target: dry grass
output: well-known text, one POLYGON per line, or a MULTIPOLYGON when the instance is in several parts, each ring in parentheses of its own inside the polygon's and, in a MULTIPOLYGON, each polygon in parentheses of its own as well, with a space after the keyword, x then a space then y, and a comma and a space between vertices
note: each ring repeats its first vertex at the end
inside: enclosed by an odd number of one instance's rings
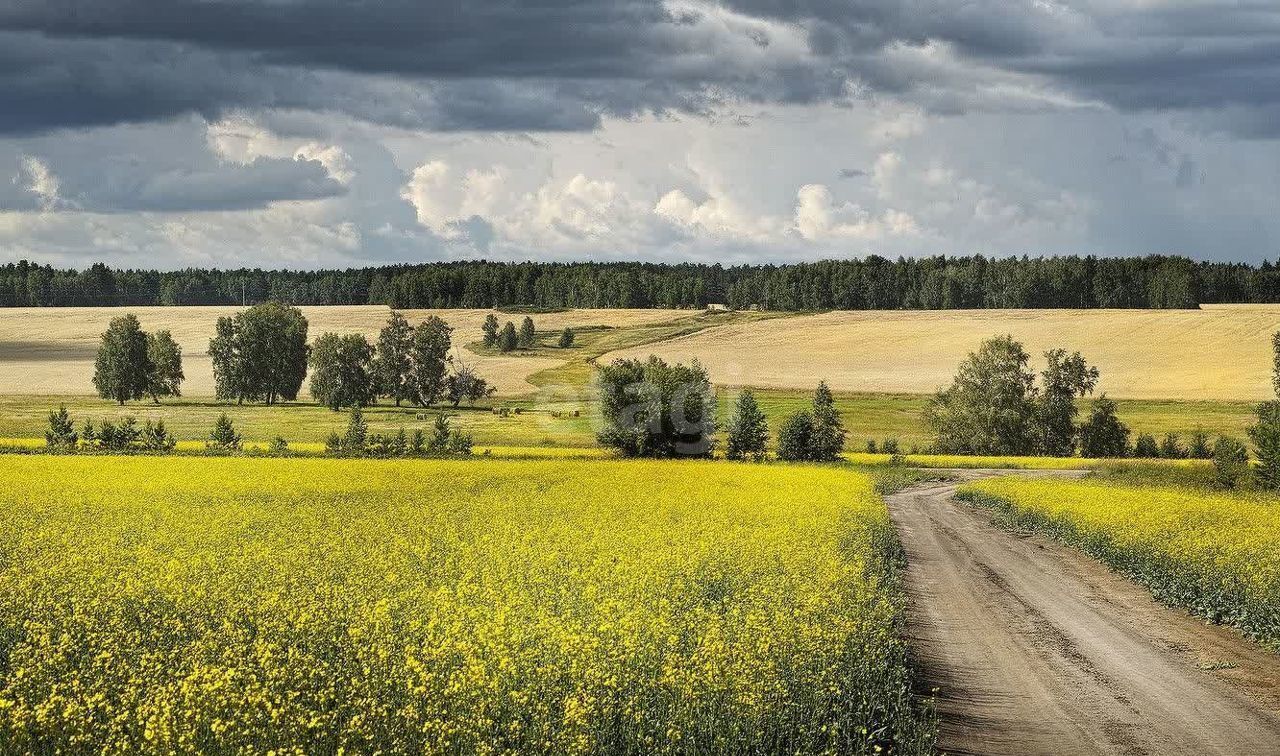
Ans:
POLYGON ((1008 332, 1027 346, 1038 367, 1042 351, 1056 346, 1079 351, 1102 371, 1101 389, 1112 396, 1137 399, 1258 400, 1271 396, 1271 334, 1280 329, 1280 306, 1219 306, 1196 311, 1066 310, 909 311, 837 312, 724 326, 660 344, 612 353, 604 358, 653 354, 681 361, 699 358, 718 384, 779 388, 810 388, 824 378, 837 391, 929 393, 948 383, 958 363, 985 338, 1008 332))
MULTIPOLYGON (((213 372, 206 351, 217 317, 236 313, 236 307, 141 307, 119 308, 87 307, 83 308, 22 308, 0 309, 0 394, 92 395, 93 362, 100 335, 113 317, 129 312, 136 314, 146 330, 169 329, 184 351, 184 396, 205 397, 213 395, 213 372)), ((531 356, 480 356, 459 350, 462 345, 482 338, 481 325, 489 310, 405 310, 405 316, 415 323, 435 313, 455 327, 456 352, 507 396, 535 391, 526 378, 536 372, 564 364, 565 360, 531 356)), ((547 331, 591 325, 634 326, 693 316, 696 312, 661 310, 575 310, 566 312, 532 315, 539 329, 547 331)), ((377 306, 301 307, 309 322, 312 339, 326 331, 361 332, 374 339, 390 313, 387 307, 377 306)), ((501 321, 512 320, 518 324, 524 315, 496 313, 501 321)))

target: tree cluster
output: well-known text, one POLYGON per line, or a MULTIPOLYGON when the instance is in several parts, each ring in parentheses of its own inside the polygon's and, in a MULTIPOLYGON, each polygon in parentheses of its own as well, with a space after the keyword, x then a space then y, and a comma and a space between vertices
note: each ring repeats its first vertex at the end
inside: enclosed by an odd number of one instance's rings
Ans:
POLYGON ((1276 265, 1194 261, 1184 257, 1156 256, 1111 259, 1086 256, 989 258, 984 256, 887 259, 873 254, 865 258, 782 265, 720 265, 623 262, 542 263, 450 262, 325 271, 288 271, 187 269, 178 271, 120 270, 98 263, 80 272, 22 261, 0 266, 0 306, 145 305, 232 305, 278 301, 299 305, 384 304, 396 308, 487 308, 522 305, 540 308, 700 308, 712 303, 777 310, 1019 308, 1184 308, 1208 302, 1280 302, 1280 269, 1276 265))
POLYGON ((789 461, 802 461, 825 462, 838 460, 843 450, 847 433, 835 408, 833 396, 826 382, 819 382, 810 409, 797 412, 789 416, 783 421, 778 434, 777 454, 779 459, 789 461))
POLYGON ((646 362, 636 359, 620 359, 596 371, 604 426, 598 436, 599 442, 629 457, 710 457, 715 445, 715 400, 708 374, 696 360, 690 365, 670 365, 656 356, 650 356, 646 362))
POLYGON ((136 316, 128 314, 112 319, 107 330, 102 334, 99 349, 96 356, 93 383, 100 397, 116 401, 122 405, 127 401, 141 399, 148 396, 158 403, 161 397, 181 396, 180 387, 184 379, 181 348, 166 329, 152 333, 143 331, 136 316))
POLYGON ((1059 348, 1045 353, 1046 365, 1038 387, 1035 374, 1029 369, 1029 355, 1021 344, 1007 335, 986 340, 960 364, 951 386, 937 393, 926 408, 925 418, 935 435, 934 450, 943 453, 1015 456, 1037 454, 1052 456, 1070 456, 1079 444, 1090 454, 1099 454, 1117 447, 1129 431, 1114 417, 1114 404, 1101 397, 1085 425, 1076 427, 1077 399, 1093 392, 1099 377, 1097 369, 1088 365, 1079 353, 1070 354, 1059 348))
POLYGON ((471 368, 451 358, 452 328, 438 316, 428 317, 415 328, 399 312, 393 312, 374 345, 362 334, 341 335, 326 332, 315 342, 310 355, 311 378, 308 390, 316 401, 335 410, 373 404, 378 397, 389 397, 399 406, 404 401, 426 407, 447 398, 456 407, 462 401, 473 403, 492 394, 494 389, 471 368))

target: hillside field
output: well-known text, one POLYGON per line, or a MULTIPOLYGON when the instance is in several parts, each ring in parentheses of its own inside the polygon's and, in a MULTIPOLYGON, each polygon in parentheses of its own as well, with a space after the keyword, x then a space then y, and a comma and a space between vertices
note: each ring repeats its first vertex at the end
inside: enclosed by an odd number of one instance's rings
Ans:
MULTIPOLYGON (((1201 311, 1028 311, 846 312, 806 315, 750 312, 722 313, 670 310, 581 310, 533 315, 541 335, 537 348, 501 356, 479 343, 485 310, 407 311, 413 322, 435 313, 454 325, 454 354, 499 386, 499 396, 478 406, 444 410, 480 444, 583 447, 594 445, 596 412, 589 385, 593 361, 657 353, 670 359, 703 361, 720 389, 721 418, 727 417, 737 386, 753 385, 774 429, 786 415, 804 407, 817 380, 829 380, 849 431, 849 449, 859 451, 869 439, 896 438, 905 449, 931 442, 922 417, 928 394, 948 381, 958 362, 985 337, 1003 331, 1025 340, 1034 357, 1051 344, 1079 350, 1102 369, 1101 390, 1118 399, 1120 417, 1136 432, 1188 434, 1197 428, 1240 436, 1253 419, 1253 404, 1270 392, 1270 333, 1280 328, 1280 307, 1213 306, 1201 311), (554 346, 556 334, 567 325, 576 329, 577 341, 567 350, 554 346), (492 405, 522 410, 504 417, 491 413, 492 405)), ((169 328, 183 347, 187 378, 183 398, 156 405, 146 400, 121 407, 91 397, 92 362, 100 334, 111 317, 127 310, 112 308, 0 309, 0 438, 40 438, 48 411, 65 402, 78 421, 122 418, 161 419, 184 440, 203 440, 219 414, 227 412, 248 440, 265 442, 277 436, 299 443, 317 443, 345 424, 346 417, 309 403, 305 385, 299 402, 275 407, 227 405, 211 401, 212 375, 205 349, 216 318, 236 311, 230 307, 133 308, 147 329, 169 328)), ((389 313, 385 307, 304 307, 314 337, 328 330, 376 335, 389 313)), ((438 410, 380 405, 366 411, 373 432, 430 427, 438 410)), ((498 313, 500 320, 519 321, 524 315, 498 313)))
MULTIPOLYGON (((0 308, 0 394, 93 395, 92 381, 94 360, 100 336, 112 318, 127 313, 136 314, 145 330, 169 329, 183 350, 185 397, 206 398, 213 396, 213 373, 207 350, 217 318, 235 314, 240 307, 73 307, 69 308, 0 308)), ((491 310, 402 310, 414 325, 432 314, 440 316, 453 327, 454 354, 473 366, 505 396, 535 391, 527 379, 536 372, 565 364, 566 355, 544 352, 534 355, 479 355, 463 349, 463 345, 482 339, 481 325, 491 310)), ((695 317, 696 310, 640 310, 580 310, 532 315, 541 331, 558 333, 563 327, 606 326, 625 328, 695 317)), ((310 306, 300 308, 309 322, 309 338, 313 340, 326 331, 363 333, 373 341, 391 313, 385 306, 310 306)), ((511 319, 518 326, 524 315, 495 312, 501 323, 511 319)))
POLYGON ((1006 333, 1023 342, 1038 367, 1044 350, 1057 347, 1079 352, 1102 372, 1100 388, 1113 398, 1256 401, 1271 397, 1272 334, 1280 329, 1280 306, 1246 305, 1208 305, 1200 310, 986 310, 833 312, 732 325, 649 346, 612 353, 604 357, 657 355, 672 361, 701 360, 718 384, 790 389, 811 387, 824 378, 837 391, 926 394, 948 384, 957 364, 985 338, 1006 333))
POLYGON ((896 537, 870 476, 849 469, 698 462, 542 461, 407 461, 0 456, 0 648, 6 674, 0 677, 0 752, 491 752, 535 753, 930 753, 931 725, 913 708, 902 626, 904 604, 896 537))

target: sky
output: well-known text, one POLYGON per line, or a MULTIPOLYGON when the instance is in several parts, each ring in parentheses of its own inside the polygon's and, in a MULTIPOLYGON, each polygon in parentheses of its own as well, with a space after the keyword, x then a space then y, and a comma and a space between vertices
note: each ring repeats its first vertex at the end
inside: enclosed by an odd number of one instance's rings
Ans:
POLYGON ((25 259, 63 266, 324 268, 444 260, 633 260, 741 263, 930 254, 1184 254, 1195 258, 1255 262, 1280 255, 1280 3, 1243 0, 623 0, 0 0, 0 263, 25 259))

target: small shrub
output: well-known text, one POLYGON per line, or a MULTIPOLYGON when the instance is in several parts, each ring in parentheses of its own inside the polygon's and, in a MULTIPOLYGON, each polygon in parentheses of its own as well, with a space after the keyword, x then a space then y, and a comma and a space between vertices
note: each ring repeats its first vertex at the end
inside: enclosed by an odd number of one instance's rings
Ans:
POLYGON ((79 437, 74 429, 74 425, 64 404, 56 411, 51 411, 48 416, 48 423, 49 427, 45 434, 46 446, 50 449, 56 451, 74 451, 77 445, 79 437))
POLYGON ((1188 455, 1181 445, 1179 433, 1169 432, 1163 438, 1160 444, 1160 456, 1167 459, 1182 459, 1188 455))
POLYGON ((216 422, 213 430, 210 435, 210 441, 205 445, 210 449, 220 451, 238 451, 241 447, 241 435, 235 431, 232 421, 224 412, 216 422))
POLYGON ((277 435, 268 445, 268 453, 275 455, 282 455, 287 454, 289 450, 288 443, 285 439, 277 435))
POLYGON ((876 454, 878 447, 877 443, 875 439, 868 439, 866 443, 866 453, 871 454, 876 454))
POLYGON ((811 416, 808 412, 802 411, 794 414, 785 419, 778 432, 777 456, 780 460, 789 461, 803 461, 811 459, 811 438, 813 430, 813 421, 811 416))
POLYGON ((893 455, 898 455, 900 452, 899 441, 895 438, 888 438, 883 440, 881 447, 882 453, 893 455))
POLYGON ((1213 447, 1212 456, 1215 474, 1215 482, 1224 489, 1234 489, 1245 479, 1249 472, 1249 456, 1246 447, 1238 440, 1227 436, 1223 436, 1218 438, 1213 447))
POLYGON ((1209 434, 1201 428, 1196 428, 1191 435, 1188 446, 1188 457, 1195 459, 1209 459, 1213 457, 1213 446, 1209 442, 1209 434))
POLYGON ((341 440, 341 451, 351 454, 363 454, 368 438, 368 427, 360 408, 356 407, 351 409, 347 428, 341 440))
POLYGON ((135 418, 127 417, 117 425, 109 421, 104 421, 97 435, 97 441, 100 448, 110 451, 126 451, 135 445, 141 435, 141 430, 137 428, 135 418))
POLYGON ((438 414, 433 429, 433 433, 428 446, 428 451, 432 453, 444 453, 448 449, 450 434, 450 425, 448 420, 444 414, 438 414))
POLYGON ((154 424, 150 421, 146 422, 141 434, 141 444, 144 449, 154 452, 167 453, 172 451, 176 446, 177 441, 175 437, 168 433, 163 420, 158 420, 154 424))
POLYGON ((1138 436, 1133 451, 1133 456, 1139 458, 1158 458, 1160 455, 1160 448, 1153 436, 1149 434, 1143 433, 1138 436))
POLYGON ((558 342, 558 347, 566 349, 572 347, 575 337, 574 331, 566 326, 561 333, 558 342))

